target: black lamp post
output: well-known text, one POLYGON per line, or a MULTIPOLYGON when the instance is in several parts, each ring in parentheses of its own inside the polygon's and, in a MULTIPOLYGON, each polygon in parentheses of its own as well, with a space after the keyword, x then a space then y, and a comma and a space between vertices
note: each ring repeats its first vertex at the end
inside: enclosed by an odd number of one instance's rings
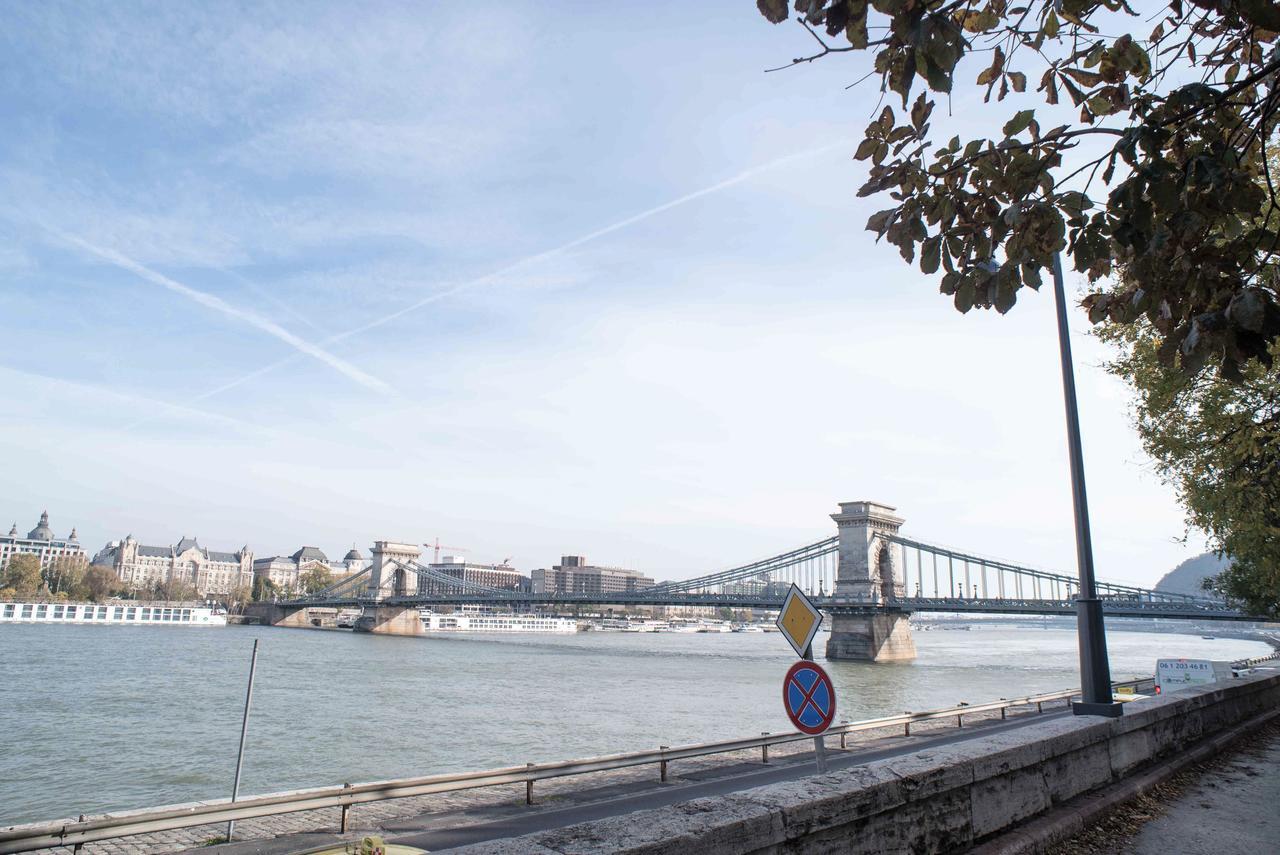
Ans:
POLYGON ((1082 701, 1072 705, 1075 715, 1097 715, 1115 717, 1122 714, 1122 705, 1113 700, 1102 607, 1096 591, 1077 401, 1067 319, 1065 292, 1060 253, 1054 253, 1053 276, 1071 472, 1079 581, 1077 608, 1082 701))

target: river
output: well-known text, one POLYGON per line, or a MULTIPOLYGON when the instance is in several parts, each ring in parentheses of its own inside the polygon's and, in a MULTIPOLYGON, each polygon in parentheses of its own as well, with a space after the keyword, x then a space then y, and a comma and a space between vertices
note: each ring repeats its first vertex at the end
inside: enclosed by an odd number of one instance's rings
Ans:
MULTIPOLYGON (((0 632, 0 825, 229 796, 252 642, 261 641, 241 793, 249 793, 518 764, 789 730, 780 702, 780 680, 795 657, 779 634, 634 634, 590 632, 573 635, 382 637, 341 632, 242 627, 220 629, 7 624, 0 632)), ((915 632, 919 658, 908 665, 825 662, 837 688, 840 719, 856 719, 1068 688, 1077 684, 1076 636, 1061 621, 1050 628, 986 627, 915 632)), ((1230 660, 1270 652, 1261 642, 1111 630, 1108 634, 1114 678, 1152 674, 1156 657, 1177 656, 1230 660)))

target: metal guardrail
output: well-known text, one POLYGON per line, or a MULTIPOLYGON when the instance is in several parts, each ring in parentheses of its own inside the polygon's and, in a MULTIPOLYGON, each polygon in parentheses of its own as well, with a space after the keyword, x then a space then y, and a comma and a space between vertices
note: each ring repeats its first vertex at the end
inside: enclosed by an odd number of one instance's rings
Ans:
MULTIPOLYGON (((715 742, 694 744, 565 761, 365 783, 252 796, 237 801, 219 800, 108 814, 72 821, 31 824, 0 829, 0 855, 63 846, 72 846, 136 835, 326 808, 341 809, 341 830, 346 833, 350 808, 358 804, 508 784, 526 783, 526 803, 531 804, 534 781, 654 764, 659 766, 660 781, 666 781, 670 761, 748 750, 760 749, 762 763, 768 763, 768 747, 814 738, 799 731, 715 742)), ((936 710, 843 723, 831 727, 825 735, 840 737, 840 748, 845 748, 848 734, 900 726, 908 736, 914 723, 954 718, 961 728, 964 716, 999 711, 1003 720, 1011 708, 1035 705, 1039 713, 1052 701, 1069 701, 1080 694, 1078 689, 936 710)), ((1132 687, 1151 682, 1151 678, 1114 683, 1115 688, 1132 687)))

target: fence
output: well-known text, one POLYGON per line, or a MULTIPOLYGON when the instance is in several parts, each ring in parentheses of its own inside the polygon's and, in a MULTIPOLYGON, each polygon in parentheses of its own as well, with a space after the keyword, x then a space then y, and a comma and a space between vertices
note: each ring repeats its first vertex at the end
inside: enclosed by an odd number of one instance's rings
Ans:
MULTIPOLYGON (((526 803, 531 803, 535 781, 647 765, 658 765, 660 780, 666 782, 669 762, 724 753, 760 749, 762 763, 768 763, 768 747, 814 738, 794 731, 724 741, 660 748, 652 750, 464 773, 446 774, 261 795, 234 801, 220 800, 103 815, 79 820, 36 824, 0 829, 0 855, 59 846, 72 846, 141 834, 318 809, 339 808, 341 829, 346 832, 351 807, 365 803, 517 783, 526 784, 526 803)), ((1080 692, 1071 690, 971 705, 838 724, 830 728, 825 735, 838 737, 844 749, 848 734, 900 726, 907 736, 915 723, 954 718, 961 728, 965 716, 998 711, 1004 719, 1009 709, 1034 705, 1042 713, 1045 705, 1058 701, 1069 701, 1080 692)), ((1119 688, 1133 688, 1150 682, 1150 678, 1114 684, 1119 688)))

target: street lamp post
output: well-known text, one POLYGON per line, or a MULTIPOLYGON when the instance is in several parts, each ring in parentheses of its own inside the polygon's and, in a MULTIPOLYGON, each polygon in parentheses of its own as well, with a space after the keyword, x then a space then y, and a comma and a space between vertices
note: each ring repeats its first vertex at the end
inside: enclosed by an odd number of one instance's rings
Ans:
POLYGON ((1077 599, 1078 632, 1081 678, 1082 701, 1072 705, 1075 715, 1098 715, 1112 717, 1121 716, 1122 706, 1113 700, 1101 600, 1097 596, 1095 581, 1077 401, 1067 319, 1065 292, 1060 253, 1054 253, 1053 275, 1072 487, 1079 583, 1077 599))

